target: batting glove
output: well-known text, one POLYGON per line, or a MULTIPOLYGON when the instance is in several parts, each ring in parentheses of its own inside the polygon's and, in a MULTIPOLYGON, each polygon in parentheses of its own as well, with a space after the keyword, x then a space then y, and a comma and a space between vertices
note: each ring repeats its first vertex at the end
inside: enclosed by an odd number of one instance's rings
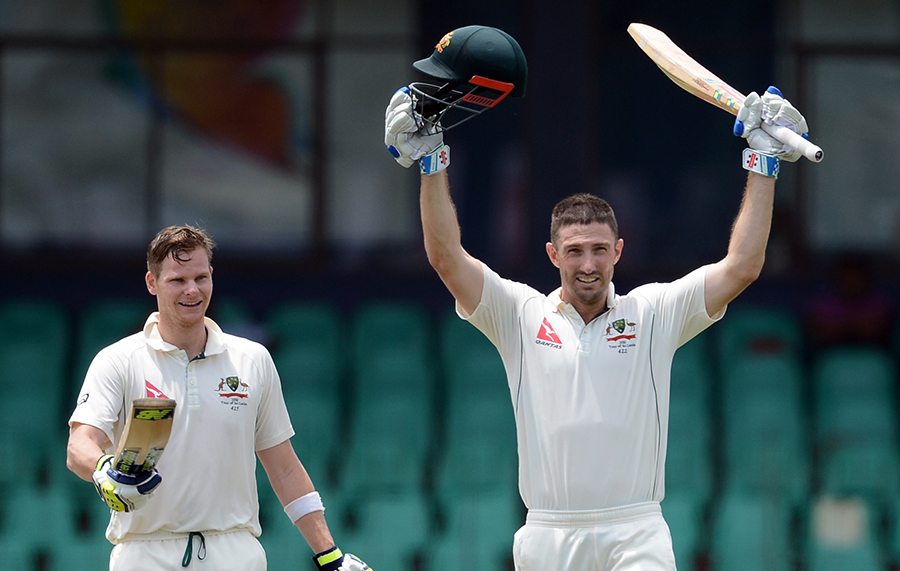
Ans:
POLYGON ((807 139, 808 126, 804 117, 788 100, 784 99, 781 92, 774 86, 770 86, 761 98, 756 92, 750 93, 745 99, 735 121, 733 133, 746 139, 750 148, 769 154, 789 162, 797 161, 803 154, 785 145, 761 129, 762 122, 772 125, 785 126, 807 139))
POLYGON ((432 124, 424 121, 415 110, 415 101, 408 87, 403 87, 395 92, 385 112, 385 144, 388 150, 401 166, 408 168, 421 159, 420 166, 423 174, 432 174, 444 169, 449 163, 449 147, 443 144, 443 134, 432 124))
POLYGON ((349 554, 344 555, 336 546, 326 551, 318 554, 313 557, 315 564, 320 571, 362 571, 372 569, 355 555, 349 554))
POLYGON ((92 478, 96 489, 102 500, 113 510, 120 512, 132 512, 144 506, 162 480, 156 469, 138 474, 133 475, 120 472, 112 467, 113 455, 104 455, 99 460, 92 478))

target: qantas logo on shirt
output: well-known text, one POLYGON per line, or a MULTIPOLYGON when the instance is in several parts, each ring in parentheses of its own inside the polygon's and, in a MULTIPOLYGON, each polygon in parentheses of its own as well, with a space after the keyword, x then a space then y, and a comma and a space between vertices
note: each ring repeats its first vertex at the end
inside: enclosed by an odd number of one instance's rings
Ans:
POLYGON ((148 398, 169 398, 159 389, 147 380, 145 380, 146 392, 148 398))
POLYGON ((562 345, 561 340, 558 335, 550 324, 546 317, 544 318, 537 335, 535 342, 536 344, 561 349, 562 345))

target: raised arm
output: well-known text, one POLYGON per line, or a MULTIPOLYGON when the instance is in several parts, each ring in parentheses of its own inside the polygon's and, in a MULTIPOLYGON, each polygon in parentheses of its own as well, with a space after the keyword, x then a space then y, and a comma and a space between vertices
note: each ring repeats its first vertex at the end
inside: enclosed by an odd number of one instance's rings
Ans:
POLYGON ((425 246, 429 262, 437 272, 448 289, 457 301, 459 308, 467 315, 472 315, 481 300, 484 279, 482 263, 467 253, 461 245, 461 235, 455 208, 450 195, 447 171, 443 170, 434 175, 421 175, 420 204, 425 246))
POLYGON ((808 130, 806 119, 782 95, 776 87, 769 87, 762 97, 753 92, 745 99, 735 122, 734 133, 747 139, 750 148, 744 150, 744 167, 749 173, 741 206, 733 227, 726 256, 707 270, 705 286, 706 311, 711 315, 719 314, 727 304, 758 278, 763 267, 772 219, 774 201, 775 181, 779 173, 780 161, 794 162, 801 156, 799 152, 783 145, 760 128, 762 122, 787 127, 804 136, 808 130))
POLYGON ((443 133, 433 125, 427 124, 415 110, 408 88, 404 87, 395 92, 385 112, 385 144, 398 163, 407 168, 417 163, 421 174, 420 193, 420 206, 426 252, 429 260, 457 302, 460 310, 470 316, 480 302, 484 277, 481 263, 462 248, 457 214, 450 195, 449 182, 446 169, 450 161, 450 149, 443 141, 443 133))
POLYGON ((774 199, 775 179, 751 172, 748 177, 740 210, 733 226, 727 253, 724 258, 709 268, 706 275, 705 290, 706 309, 709 315, 717 315, 748 286, 758 278, 763 267, 772 218, 774 199))

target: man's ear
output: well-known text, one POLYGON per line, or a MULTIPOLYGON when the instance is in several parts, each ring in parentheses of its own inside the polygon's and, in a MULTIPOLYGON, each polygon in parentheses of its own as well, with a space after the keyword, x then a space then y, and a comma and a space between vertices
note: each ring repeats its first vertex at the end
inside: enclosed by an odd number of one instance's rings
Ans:
POLYGON ((615 246, 615 256, 614 265, 618 263, 622 253, 624 245, 623 239, 619 238, 615 246))
POLYGON ((145 276, 145 282, 148 290, 150 294, 155 296, 157 294, 156 287, 156 280, 152 273, 153 272, 148 271, 145 276))
POLYGON ((558 257, 558 253, 552 242, 546 242, 546 248, 547 254, 554 266, 558 268, 560 267, 560 265, 558 257))

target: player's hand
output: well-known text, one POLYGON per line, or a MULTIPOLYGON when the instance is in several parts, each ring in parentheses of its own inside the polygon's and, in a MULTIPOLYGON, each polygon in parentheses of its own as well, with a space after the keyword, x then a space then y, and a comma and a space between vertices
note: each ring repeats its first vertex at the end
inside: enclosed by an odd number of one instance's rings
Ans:
POLYGON ((775 86, 770 86, 761 98, 756 92, 750 93, 744 101, 735 121, 734 134, 747 139, 750 148, 774 155, 782 160, 793 162, 803 156, 800 152, 785 145, 761 129, 762 122, 772 125, 784 126, 805 137, 808 132, 807 122, 803 116, 788 100, 784 99, 780 91, 775 86))
POLYGON ((443 135, 441 131, 435 132, 435 127, 422 119, 415 110, 415 102, 409 91, 409 87, 403 87, 395 92, 385 112, 385 144, 388 150, 400 165, 407 169, 422 157, 431 153, 443 144, 443 135))
POLYGON ((105 455, 100 458, 95 471, 92 476, 94 484, 101 498, 111 509, 121 512, 132 512, 144 506, 162 480, 156 469, 136 475, 122 473, 112 468, 113 455, 105 455))
POLYGON ((362 571, 371 569, 367 564, 354 555, 350 554, 344 554, 336 547, 318 554, 313 557, 317 567, 321 571, 362 571))

